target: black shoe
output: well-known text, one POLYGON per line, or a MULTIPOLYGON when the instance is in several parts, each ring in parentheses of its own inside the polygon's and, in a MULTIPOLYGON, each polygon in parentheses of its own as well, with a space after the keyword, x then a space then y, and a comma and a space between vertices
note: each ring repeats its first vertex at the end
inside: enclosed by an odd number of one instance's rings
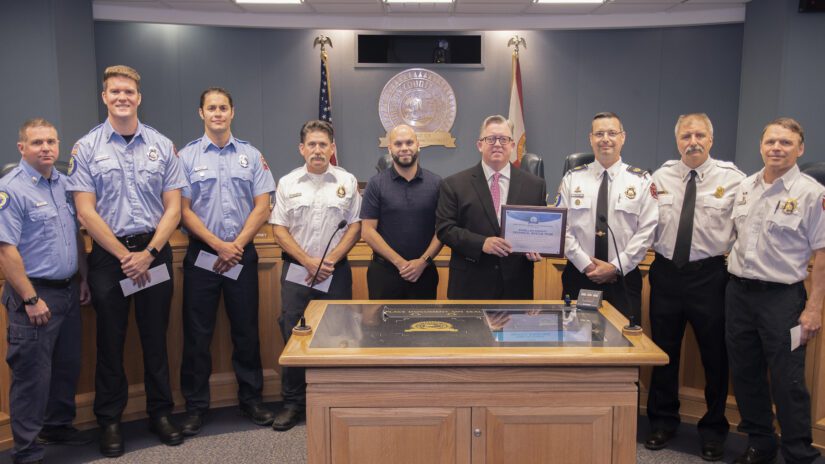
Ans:
POLYGON ((259 401, 258 403, 242 404, 240 406, 241 413, 245 416, 249 417, 254 424, 261 426, 266 426, 272 424, 275 417, 275 413, 262 405, 259 401))
POLYGON ((722 459, 724 455, 724 442, 716 440, 709 440, 702 443, 701 456, 703 460, 708 461, 717 461, 722 459))
POLYGON ((193 436, 198 434, 201 430, 204 420, 204 414, 196 412, 187 413, 183 421, 180 425, 181 433, 185 436, 193 436))
POLYGON ((272 423, 272 428, 277 431, 285 431, 289 430, 299 423, 304 418, 304 412, 300 410, 288 408, 283 408, 275 416, 272 423))
POLYGON ((101 427, 101 432, 99 442, 99 448, 102 455, 106 457, 118 457, 124 455, 124 442, 120 422, 116 423, 110 424, 101 427))
POLYGON ((734 461, 734 464, 775 464, 777 457, 777 453, 776 449, 769 451, 760 451, 750 446, 745 452, 734 461))
POLYGON ((668 431, 661 429, 657 429, 652 432, 648 437, 644 444, 645 448, 651 450, 659 450, 664 448, 667 446, 667 442, 674 436, 674 432, 668 431))
POLYGON ((88 433, 82 432, 70 425, 43 427, 37 438, 37 442, 44 445, 59 444, 63 445, 78 446, 89 444, 93 441, 93 437, 88 433))
POLYGON ((151 419, 150 430, 157 435, 162 443, 168 446, 175 446, 181 444, 184 438, 180 430, 172 421, 170 415, 164 415, 151 419))

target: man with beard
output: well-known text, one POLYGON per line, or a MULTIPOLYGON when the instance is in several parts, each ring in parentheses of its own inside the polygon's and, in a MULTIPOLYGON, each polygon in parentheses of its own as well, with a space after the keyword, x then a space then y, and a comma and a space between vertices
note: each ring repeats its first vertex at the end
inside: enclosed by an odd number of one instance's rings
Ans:
MULTIPOLYGON (((299 320, 310 300, 330 299, 347 300, 352 298, 352 273, 347 255, 358 240, 361 228, 359 216, 361 201, 356 178, 341 168, 328 163, 336 149, 332 124, 324 121, 314 120, 305 123, 301 128, 299 150, 306 163, 280 179, 276 193, 276 204, 270 218, 276 238, 283 252, 284 265, 281 276, 281 312, 279 323, 285 345, 299 320), (305 275, 304 281, 299 283, 286 279, 290 271, 305 275), (331 278, 327 292, 311 287, 321 284, 331 278), (327 243, 331 243, 328 254, 321 260, 327 243), (339 227, 342 222, 346 225, 342 232, 339 227)), ((295 426, 305 416, 306 396, 305 368, 282 366, 281 376, 284 404, 272 423, 273 430, 286 431, 295 426)))
POLYGON ((361 237, 374 250, 373 259, 367 271, 369 299, 436 299, 438 276, 433 260, 443 246, 435 235, 435 214, 441 177, 419 166, 418 157, 420 151, 418 139, 413 129, 406 125, 399 125, 389 132, 389 151, 393 161, 392 166, 370 179, 365 191, 361 212, 362 226, 361 237))
POLYGON ((615 113, 603 112, 595 115, 591 124, 590 143, 595 155, 595 162, 576 167, 564 175, 555 204, 568 209, 565 255, 568 261, 562 275, 563 293, 576 298, 581 289, 603 290, 605 299, 632 321, 641 323, 641 301, 642 277, 637 267, 652 243, 658 217, 657 208, 648 172, 621 162, 621 151, 626 138, 620 118, 615 113), (608 224, 610 223, 616 246, 608 246, 608 224), (627 286, 627 293, 618 278, 623 269, 627 286))
POLYGON ((687 321, 692 325, 699 347, 706 380, 705 395, 708 410, 697 426, 702 443, 701 456, 706 461, 716 461, 723 457, 725 440, 729 426, 725 413, 728 388, 728 368, 724 337, 724 294, 728 279, 724 256, 729 250, 734 238, 731 215, 736 188, 745 176, 733 163, 714 159, 709 156, 713 141, 713 125, 705 113, 696 113, 679 116, 675 129, 676 144, 682 159, 667 161, 653 176, 653 184, 658 196, 659 220, 654 243, 656 257, 648 273, 651 286, 650 319, 653 341, 669 355, 669 365, 654 367, 647 404, 647 412, 652 432, 644 444, 647 449, 656 450, 665 448, 680 424, 678 387, 681 345, 687 321))
POLYGON ((501 205, 545 206, 546 188, 544 180, 525 171, 513 167, 510 162, 515 143, 512 137, 512 124, 501 115, 492 115, 483 120, 476 146, 481 155, 481 160, 476 166, 446 178, 441 185, 436 216, 436 228, 438 239, 451 248, 450 271, 447 294, 449 299, 533 299, 533 263, 541 259, 539 253, 513 254, 511 244, 500 236, 501 205))

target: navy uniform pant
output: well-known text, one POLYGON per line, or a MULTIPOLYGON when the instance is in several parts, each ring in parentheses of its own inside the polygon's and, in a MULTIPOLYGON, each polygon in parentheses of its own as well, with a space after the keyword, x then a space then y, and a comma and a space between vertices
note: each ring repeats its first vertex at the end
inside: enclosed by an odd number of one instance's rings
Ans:
MULTIPOLYGON (((125 298, 119 282, 125 278, 119 260, 95 243, 89 256, 89 283, 92 294, 92 300, 97 316, 97 358, 95 376, 95 390, 94 411, 100 425, 106 425, 120 421, 128 399, 128 384, 123 364, 124 350, 131 301, 134 300, 135 318, 138 328, 143 355, 146 408, 148 415, 153 418, 171 413, 174 404, 170 387, 166 337, 173 286, 172 279, 139 291, 125 298)), ((159 265, 166 265, 169 275, 173 277, 171 247, 167 244, 151 264, 150 269, 159 265)))
POLYGON ((403 279, 394 265, 382 258, 376 257, 370 264, 367 271, 368 290, 370 299, 419 299, 434 300, 437 296, 437 288, 439 280, 438 272, 434 265, 428 265, 416 282, 410 282, 403 279))
POLYGON ((680 269, 669 260, 657 254, 649 273, 651 289, 650 321, 653 341, 666 352, 670 360, 668 365, 654 367, 648 396, 647 413, 652 430, 660 429, 674 432, 680 424, 679 377, 681 347, 686 326, 689 322, 697 339, 705 375, 705 397, 707 411, 697 424, 698 431, 703 441, 725 441, 730 425, 724 415, 728 391, 728 365, 725 343, 725 289, 729 279, 723 255, 689 263, 680 269))
POLYGON ((30 322, 21 298, 7 283, 2 300, 8 311, 8 350, 6 360, 12 372, 10 395, 11 426, 14 440, 13 456, 16 461, 25 462, 43 459, 44 448, 35 440, 43 427, 72 425, 75 415, 75 392, 80 371, 81 343, 81 322, 79 306, 79 286, 76 278, 66 288, 57 288, 35 285, 36 294, 49 306, 52 316, 45 326, 35 326, 30 322))
POLYGON ((202 242, 191 238, 183 264, 184 274, 183 293, 183 319, 184 341, 181 371, 181 388, 188 412, 203 413, 209 408, 210 400, 209 380, 212 369, 212 359, 210 347, 215 326, 219 300, 222 292, 229 322, 233 347, 232 362, 238 385, 238 399, 241 404, 260 403, 263 385, 258 323, 259 302, 258 275, 258 256, 254 245, 250 243, 244 249, 240 263, 243 267, 236 281, 194 265, 201 250, 216 255, 215 251, 202 242))
MULTIPOLYGON (((282 306, 279 321, 280 329, 286 345, 291 336, 293 327, 297 324, 304 313, 306 307, 311 300, 348 300, 352 298, 352 273, 349 261, 345 259, 336 264, 335 270, 331 276, 332 280, 328 294, 299 284, 286 281, 288 266, 295 264, 285 260, 281 278, 281 296, 282 306)), ((291 367, 281 366, 282 394, 284 401, 284 407, 304 411, 306 403, 305 367, 291 367)))
POLYGON ((562 275, 563 295, 569 295, 573 299, 577 299, 580 289, 599 290, 603 292, 603 300, 607 301, 617 309, 626 317, 633 320, 636 324, 641 325, 641 300, 642 280, 639 268, 635 268, 624 276, 627 288, 626 292, 619 278, 613 283, 600 285, 593 282, 584 274, 580 272, 572 263, 568 262, 563 271, 562 275))
POLYGON ((807 295, 802 282, 790 285, 767 283, 731 277, 726 290, 726 339, 735 396, 742 419, 737 430, 748 434, 749 446, 765 451, 775 450, 777 446, 773 425, 772 397, 776 407, 776 416, 782 431, 781 452, 787 464, 812 463, 820 454, 811 445, 812 441, 810 396, 805 384, 805 345, 790 351, 790 329, 799 324, 798 319, 806 303, 807 295))

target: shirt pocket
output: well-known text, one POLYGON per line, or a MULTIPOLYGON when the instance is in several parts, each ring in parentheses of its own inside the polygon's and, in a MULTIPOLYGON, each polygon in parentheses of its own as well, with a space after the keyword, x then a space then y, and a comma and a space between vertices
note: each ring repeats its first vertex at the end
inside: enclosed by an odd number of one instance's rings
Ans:
POLYGON ((29 221, 34 225, 34 232, 32 235, 36 237, 41 237, 45 240, 54 240, 57 235, 57 223, 58 213, 56 209, 50 207, 38 208, 29 212, 28 217, 29 221))
POLYGON ((117 160, 112 157, 106 157, 99 159, 95 159, 90 165, 90 172, 95 181, 96 187, 98 192, 103 192, 104 196, 107 192, 111 192, 116 195, 120 195, 123 179, 123 173, 120 165, 117 160))
POLYGON ((306 195, 299 195, 299 196, 288 198, 285 203, 286 212, 292 223, 297 220, 301 220, 302 218, 307 218, 312 204, 312 200, 310 196, 306 195))
POLYGON ((204 169, 194 173, 191 175, 190 184, 192 191, 192 199, 193 203, 204 201, 207 201, 212 198, 214 188, 216 183, 217 175, 215 171, 211 169, 204 169))
POLYGON ((731 211, 733 202, 733 198, 717 198, 714 196, 705 196, 702 200, 702 211, 708 222, 707 224, 702 224, 714 229, 723 228, 727 224, 731 215, 731 211))
POLYGON ((231 170, 230 175, 232 179, 233 188, 233 192, 236 196, 246 198, 252 198, 254 175, 251 168, 242 168, 238 167, 231 170))
POLYGON ((787 214, 780 210, 766 218, 767 226, 767 235, 772 246, 778 251, 789 254, 804 251, 809 242, 801 236, 800 229, 799 231, 802 218, 801 214, 796 213, 792 214, 787 214))
POLYGON ((139 165, 138 169, 140 185, 138 186, 143 190, 147 190, 150 192, 157 192, 159 195, 163 190, 163 181, 164 167, 159 160, 157 161, 148 161, 149 160, 139 165))

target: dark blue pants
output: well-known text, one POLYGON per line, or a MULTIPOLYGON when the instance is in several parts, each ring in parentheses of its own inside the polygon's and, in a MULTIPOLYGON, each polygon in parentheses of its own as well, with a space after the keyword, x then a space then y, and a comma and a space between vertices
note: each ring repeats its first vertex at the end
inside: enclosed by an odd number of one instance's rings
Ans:
MULTIPOLYGON (((128 384, 123 364, 124 350, 131 301, 134 301, 135 313, 143 354, 144 378, 147 414, 153 418, 171 413, 174 405, 170 386, 166 337, 173 286, 172 279, 139 291, 124 298, 119 281, 125 278, 119 260, 95 243, 89 256, 89 283, 97 319, 97 358, 95 374, 95 390, 94 411, 100 425, 106 425, 120 421, 128 400, 128 384)), ((173 277, 171 247, 167 244, 151 264, 150 268, 163 264, 167 267, 170 277, 173 277)))
POLYGON ((798 324, 798 319, 806 303, 807 295, 803 284, 764 286, 732 277, 726 288, 726 339, 735 396, 742 419, 737 430, 748 434, 749 446, 765 451, 775 450, 777 446, 773 425, 772 399, 776 406, 776 416, 782 431, 781 452, 787 464, 809 464, 821 454, 812 447, 811 412, 810 396, 805 384, 805 345, 790 351, 790 329, 798 324))
POLYGON ((703 441, 724 441, 730 426, 724 414, 728 391, 728 363, 725 344, 725 290, 728 280, 725 259, 721 256, 693 262, 679 269, 669 260, 657 254, 649 273, 651 288, 650 320, 653 340, 670 357, 669 365, 654 367, 647 404, 647 413, 652 430, 660 429, 674 432, 680 424, 679 378, 681 346, 687 322, 691 324, 698 343, 706 381, 704 390, 707 411, 697 424, 698 431, 703 441))
POLYGON ((43 446, 37 443, 36 438, 43 427, 71 425, 75 416, 75 392, 80 371, 81 341, 81 322, 79 306, 79 286, 76 279, 68 287, 60 289, 35 285, 35 289, 40 298, 47 304, 53 316, 45 326, 36 327, 30 322, 21 298, 9 285, 5 285, 2 301, 8 311, 8 351, 6 360, 12 372, 10 395, 11 426, 14 440, 13 459, 23 462, 42 459, 44 454, 43 446))
MULTIPOLYGON (((281 297, 282 305, 279 323, 282 335, 286 344, 291 336, 293 327, 298 323, 306 307, 311 300, 348 300, 352 298, 352 272, 348 260, 343 260, 337 264, 331 278, 333 279, 328 294, 299 284, 286 281, 288 267, 292 263, 284 261, 281 278, 281 297)), ((291 367, 281 366, 282 392, 285 408, 304 410, 306 403, 305 367, 291 367)))
POLYGON ((181 371, 181 388, 188 412, 203 413, 209 409, 210 399, 209 379, 212 371, 212 358, 210 347, 215 326, 219 300, 222 292, 229 321, 233 346, 232 362, 238 384, 238 399, 241 404, 250 404, 261 401, 263 378, 260 351, 258 321, 259 302, 258 275, 258 257, 254 244, 248 244, 245 248, 240 263, 243 267, 236 281, 194 265, 201 250, 216 255, 215 251, 202 242, 191 239, 183 264, 184 274, 183 293, 183 319, 184 341, 181 371))
POLYGON ((432 264, 426 267, 417 281, 413 283, 405 280, 399 275, 399 271, 394 265, 383 259, 374 259, 370 264, 367 271, 368 290, 370 299, 428 299, 433 300, 437 298, 437 289, 439 278, 436 267, 432 264))

